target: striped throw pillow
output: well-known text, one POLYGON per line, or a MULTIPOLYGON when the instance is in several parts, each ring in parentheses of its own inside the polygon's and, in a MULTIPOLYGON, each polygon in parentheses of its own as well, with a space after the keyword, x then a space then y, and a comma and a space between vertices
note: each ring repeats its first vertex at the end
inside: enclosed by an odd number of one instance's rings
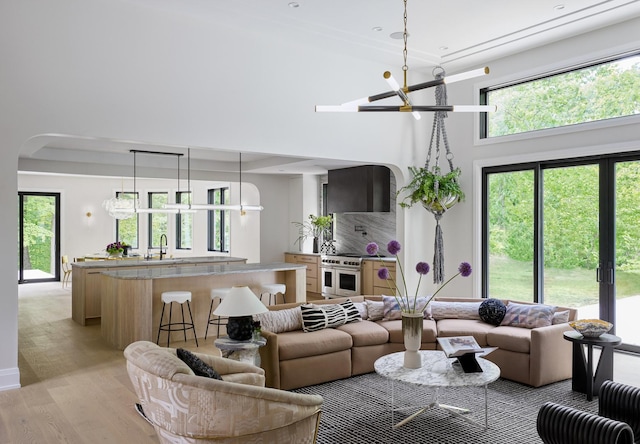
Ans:
POLYGON ((350 299, 339 304, 323 305, 303 305, 300 307, 302 315, 302 324, 304 332, 309 332, 318 331, 327 328, 334 328, 347 323, 361 320, 360 314, 357 308, 350 299))

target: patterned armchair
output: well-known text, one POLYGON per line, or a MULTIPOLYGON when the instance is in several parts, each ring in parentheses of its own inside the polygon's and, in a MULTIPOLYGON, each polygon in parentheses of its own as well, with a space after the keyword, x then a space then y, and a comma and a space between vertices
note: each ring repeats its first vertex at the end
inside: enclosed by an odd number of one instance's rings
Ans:
POLYGON ((322 396, 305 395, 264 387, 264 371, 259 367, 215 356, 195 354, 212 367, 223 377, 223 381, 195 375, 187 365, 177 357, 175 349, 162 348, 151 342, 141 341, 130 344, 124 351, 128 372, 145 415, 154 427, 162 443, 273 443, 286 444, 315 443, 321 414, 322 396))

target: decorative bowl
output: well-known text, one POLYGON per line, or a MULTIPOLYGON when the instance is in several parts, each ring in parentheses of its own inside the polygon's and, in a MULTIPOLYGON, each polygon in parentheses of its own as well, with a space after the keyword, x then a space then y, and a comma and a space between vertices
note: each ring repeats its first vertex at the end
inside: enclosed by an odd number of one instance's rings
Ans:
POLYGON ((592 338, 596 338, 609 331, 614 325, 610 323, 599 319, 585 319, 569 322, 570 326, 585 337, 592 338))

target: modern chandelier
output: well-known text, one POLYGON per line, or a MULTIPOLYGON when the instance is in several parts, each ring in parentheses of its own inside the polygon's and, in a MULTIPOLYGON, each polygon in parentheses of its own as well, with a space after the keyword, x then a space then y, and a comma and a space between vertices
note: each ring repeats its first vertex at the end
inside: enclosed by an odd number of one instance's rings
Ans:
POLYGON ((402 67, 404 80, 402 88, 389 71, 384 72, 383 76, 392 90, 378 94, 358 99, 338 105, 323 106, 319 105, 315 107, 315 112, 407 112, 412 114, 416 120, 420 120, 420 112, 496 112, 496 105, 449 105, 445 104, 427 105, 414 105, 408 96, 412 92, 469 79, 489 74, 489 68, 485 67, 446 77, 440 77, 430 81, 407 86, 407 77, 408 68, 407 61, 407 41, 408 37, 407 26, 407 0, 404 0, 404 21, 403 38, 404 42, 403 55, 404 63, 402 67), (402 100, 403 104, 394 106, 380 105, 366 105, 370 103, 389 98, 397 96, 402 100))

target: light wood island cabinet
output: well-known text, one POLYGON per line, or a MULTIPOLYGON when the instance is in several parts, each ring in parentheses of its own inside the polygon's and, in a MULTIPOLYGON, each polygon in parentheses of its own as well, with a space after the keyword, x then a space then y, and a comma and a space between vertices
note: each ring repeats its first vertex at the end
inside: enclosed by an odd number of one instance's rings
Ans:
POLYGON ((372 260, 366 259, 362 261, 362 283, 361 283, 363 295, 392 295, 393 282, 383 280, 378 277, 378 272, 380 268, 386 267, 389 271, 391 279, 395 280, 396 276, 396 261, 391 259, 386 259, 382 261, 378 259, 372 260))
POLYGON ((151 268, 173 268, 191 266, 203 266, 239 263, 246 263, 246 258, 224 257, 209 256, 209 257, 175 258, 159 260, 130 259, 126 260, 100 260, 72 263, 72 319, 81 325, 85 325, 99 322, 101 315, 101 296, 103 288, 103 282, 101 278, 103 273, 121 270, 137 270, 151 268))
MULTIPOLYGON (((306 287, 307 293, 321 294, 320 269, 320 254, 314 254, 290 253, 285 253, 285 262, 290 263, 303 264, 307 266, 306 279, 306 287)), ((311 296, 317 296, 316 294, 311 296)))

